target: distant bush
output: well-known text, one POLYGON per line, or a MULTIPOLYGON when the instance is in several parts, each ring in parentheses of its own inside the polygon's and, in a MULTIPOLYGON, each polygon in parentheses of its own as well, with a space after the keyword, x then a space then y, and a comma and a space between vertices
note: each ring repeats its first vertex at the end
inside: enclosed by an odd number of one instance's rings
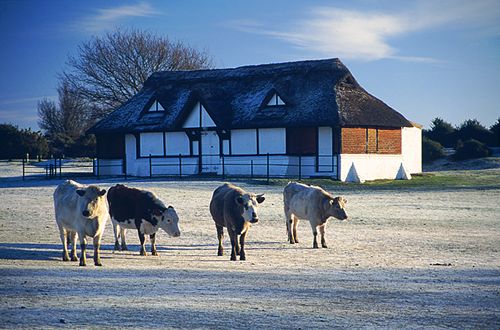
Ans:
POLYGON ((459 141, 456 148, 456 151, 453 157, 454 159, 459 160, 479 158, 486 157, 490 155, 490 151, 485 144, 479 141, 472 139, 463 142, 459 141))
POLYGON ((494 137, 493 142, 494 140, 493 146, 498 147, 500 147, 500 118, 498 118, 496 123, 490 127, 490 131, 492 132, 494 137))
POLYGON ((431 129, 423 131, 424 136, 431 140, 435 141, 439 143, 445 147, 453 147, 456 142, 455 137, 456 133, 456 129, 449 123, 438 117, 437 117, 431 121, 431 129))
POLYGON ((440 158, 444 156, 443 146, 438 142, 437 142, 425 137, 423 137, 422 142, 422 160, 425 162, 429 162, 436 159, 440 158))

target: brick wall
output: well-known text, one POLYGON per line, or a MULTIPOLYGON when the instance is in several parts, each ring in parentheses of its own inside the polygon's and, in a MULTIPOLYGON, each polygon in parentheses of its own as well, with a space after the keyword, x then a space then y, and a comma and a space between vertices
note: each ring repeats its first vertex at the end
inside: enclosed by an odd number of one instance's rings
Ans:
POLYGON ((377 153, 382 154, 401 154, 401 129, 386 129, 364 128, 341 128, 341 153, 353 154, 377 153))

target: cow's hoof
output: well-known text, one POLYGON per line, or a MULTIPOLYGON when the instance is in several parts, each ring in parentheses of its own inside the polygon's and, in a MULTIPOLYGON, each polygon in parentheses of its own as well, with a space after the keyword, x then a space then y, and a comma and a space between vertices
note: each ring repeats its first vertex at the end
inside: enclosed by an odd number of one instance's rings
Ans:
POLYGON ((236 259, 237 261, 236 256, 231 256, 230 260, 232 261, 236 261, 236 259))
POLYGON ((297 239, 295 239, 295 243, 299 243, 299 240, 297 239))
POLYGON ((318 249, 319 248, 317 244, 315 244, 314 246, 313 244, 313 249, 318 249))
POLYGON ((240 256, 240 261, 245 261, 246 259, 247 258, 243 255, 240 256))
POLYGON ((152 251, 151 254, 153 256, 158 256, 159 254, 158 255, 157 251, 152 251))
POLYGON ((67 254, 63 254, 62 260, 65 261, 69 261, 70 259, 68 255, 67 254))
POLYGON ((295 241, 293 240, 289 240, 290 245, 291 244, 295 244, 295 241))
POLYGON ((97 262, 96 261, 95 266, 102 266, 102 263, 101 262, 97 262))
POLYGON ((71 261, 76 262, 74 261, 78 261, 78 258, 76 256, 72 256, 71 259, 71 261))
POLYGON ((121 250, 122 251, 128 251, 128 247, 126 245, 122 245, 121 250))
POLYGON ((79 265, 80 266, 86 266, 86 264, 84 261, 83 263, 81 259, 79 265))
POLYGON ((219 256, 223 256, 223 252, 222 251, 218 251, 217 255, 219 256))
POLYGON ((327 248, 329 247, 325 244, 322 244, 322 248, 327 248))
POLYGON ((114 251, 120 251, 120 249, 121 251, 120 246, 118 242, 115 242, 114 249, 114 251))
POLYGON ((143 256, 147 256, 147 255, 146 251, 140 251, 140 255, 143 256))

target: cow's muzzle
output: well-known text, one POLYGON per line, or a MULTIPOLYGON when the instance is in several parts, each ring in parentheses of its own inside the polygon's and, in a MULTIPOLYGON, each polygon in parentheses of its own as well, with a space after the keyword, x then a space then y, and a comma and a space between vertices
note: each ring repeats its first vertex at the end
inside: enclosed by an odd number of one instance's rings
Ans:
POLYGON ((90 216, 90 212, 87 210, 86 210, 82 212, 82 215, 85 217, 89 217, 90 216))
POLYGON ((259 220, 259 218, 252 218, 250 221, 250 223, 257 223, 259 220))
POLYGON ((182 234, 180 232, 176 232, 171 236, 176 237, 178 237, 182 234))

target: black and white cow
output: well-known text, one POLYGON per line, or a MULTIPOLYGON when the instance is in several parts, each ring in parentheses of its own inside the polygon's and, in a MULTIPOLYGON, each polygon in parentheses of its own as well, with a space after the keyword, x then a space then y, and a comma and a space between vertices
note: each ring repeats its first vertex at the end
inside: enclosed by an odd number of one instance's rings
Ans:
POLYGON ((159 228, 163 229, 168 235, 175 237, 180 236, 180 230, 178 224, 179 219, 175 209, 171 206, 166 207, 164 203, 152 192, 128 187, 124 185, 118 184, 109 189, 107 196, 109 207, 109 211, 113 226, 115 238, 115 250, 128 250, 126 244, 125 235, 126 229, 137 229, 141 246, 140 255, 146 256, 145 241, 145 235, 149 235, 151 242, 151 255, 157 255, 155 236, 159 228), (121 246, 117 239, 121 236, 121 246))

